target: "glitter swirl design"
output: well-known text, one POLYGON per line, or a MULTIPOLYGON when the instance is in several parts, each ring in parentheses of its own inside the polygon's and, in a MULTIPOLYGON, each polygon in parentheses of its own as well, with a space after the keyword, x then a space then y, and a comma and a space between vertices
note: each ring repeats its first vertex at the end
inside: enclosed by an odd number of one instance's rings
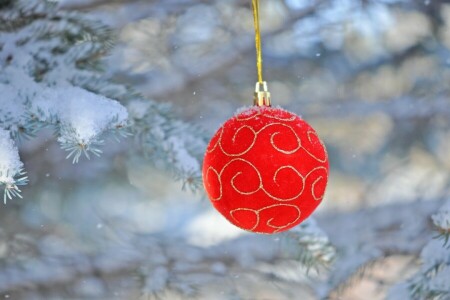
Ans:
POLYGON ((216 132, 207 149, 203 167, 203 176, 205 188, 212 203, 230 222, 243 229, 260 233, 277 233, 293 227, 309 216, 323 198, 328 177, 328 158, 325 148, 313 128, 299 117, 282 109, 263 107, 254 107, 242 112, 229 120, 216 132))

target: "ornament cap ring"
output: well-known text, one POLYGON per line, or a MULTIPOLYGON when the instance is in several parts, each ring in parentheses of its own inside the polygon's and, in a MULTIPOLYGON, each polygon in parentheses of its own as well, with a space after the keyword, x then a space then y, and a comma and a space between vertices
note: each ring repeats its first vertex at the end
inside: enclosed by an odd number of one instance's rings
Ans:
POLYGON ((254 99, 254 105, 259 106, 271 106, 271 95, 269 91, 268 90, 267 82, 265 81, 261 81, 263 82, 257 82, 255 86, 254 99))

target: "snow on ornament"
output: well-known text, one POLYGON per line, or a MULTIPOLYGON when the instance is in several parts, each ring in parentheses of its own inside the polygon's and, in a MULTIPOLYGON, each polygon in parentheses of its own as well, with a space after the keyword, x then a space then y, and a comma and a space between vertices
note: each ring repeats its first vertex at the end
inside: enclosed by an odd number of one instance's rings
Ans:
POLYGON ((231 223, 245 230, 269 234, 285 231, 299 224, 313 212, 322 201, 327 183, 329 166, 326 149, 313 128, 298 116, 283 109, 262 105, 243 109, 221 126, 210 141, 205 154, 202 173, 205 189, 214 207, 231 223))

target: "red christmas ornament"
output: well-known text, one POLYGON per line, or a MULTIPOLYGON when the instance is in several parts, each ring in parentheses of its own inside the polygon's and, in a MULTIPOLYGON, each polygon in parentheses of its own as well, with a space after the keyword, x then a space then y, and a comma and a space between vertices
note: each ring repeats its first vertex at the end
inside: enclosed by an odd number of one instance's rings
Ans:
POLYGON ((266 106, 255 106, 244 110, 227 121, 215 134, 208 145, 203 164, 203 178, 206 191, 214 207, 229 221, 242 229, 258 233, 278 233, 296 226, 308 217, 322 201, 328 178, 328 159, 325 147, 312 127, 298 116, 283 109, 266 106))

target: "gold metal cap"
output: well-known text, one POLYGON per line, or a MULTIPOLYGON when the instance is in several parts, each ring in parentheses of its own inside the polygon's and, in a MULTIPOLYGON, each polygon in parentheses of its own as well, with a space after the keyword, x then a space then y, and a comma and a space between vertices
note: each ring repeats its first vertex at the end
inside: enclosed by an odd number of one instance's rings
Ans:
POLYGON ((254 105, 261 106, 271 106, 271 98, 270 93, 268 90, 267 81, 262 81, 264 82, 257 82, 255 87, 254 100, 254 105))

